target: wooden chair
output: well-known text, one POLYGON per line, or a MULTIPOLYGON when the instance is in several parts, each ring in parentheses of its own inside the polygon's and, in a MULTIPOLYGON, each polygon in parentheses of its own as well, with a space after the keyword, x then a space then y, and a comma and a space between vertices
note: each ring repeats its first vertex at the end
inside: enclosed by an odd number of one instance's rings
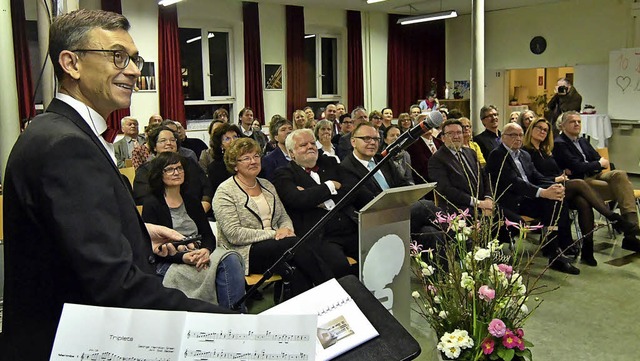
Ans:
POLYGON ((128 178, 132 186, 135 178, 135 168, 131 167, 127 167, 123 168, 120 168, 120 172, 128 178))
POLYGON ((125 167, 133 167, 133 164, 131 159, 125 159, 125 167))

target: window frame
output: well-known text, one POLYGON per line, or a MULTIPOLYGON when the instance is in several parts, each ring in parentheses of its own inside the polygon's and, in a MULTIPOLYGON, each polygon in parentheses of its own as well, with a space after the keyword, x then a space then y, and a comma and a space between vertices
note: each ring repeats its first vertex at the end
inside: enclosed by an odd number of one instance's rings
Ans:
POLYGON ((314 103, 332 101, 340 101, 342 97, 341 90, 341 79, 342 81, 341 71, 343 60, 343 48, 342 43, 343 35, 325 31, 310 31, 305 32, 305 36, 310 35, 315 35, 315 58, 316 72, 315 76, 316 82, 315 86, 316 92, 316 97, 306 97, 307 102, 314 103), (322 89, 322 83, 324 76, 322 73, 322 38, 330 38, 336 40, 336 53, 335 60, 336 62, 334 70, 336 81, 335 81, 337 93, 333 94, 323 94, 322 89))

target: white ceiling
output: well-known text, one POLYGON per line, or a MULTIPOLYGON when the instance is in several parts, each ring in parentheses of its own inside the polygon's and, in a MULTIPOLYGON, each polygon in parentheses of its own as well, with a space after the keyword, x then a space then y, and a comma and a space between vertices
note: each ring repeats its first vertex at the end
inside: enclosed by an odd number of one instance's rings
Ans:
MULTIPOLYGON (((256 0, 260 3, 273 3, 293 5, 327 7, 334 7, 337 9, 344 9, 366 11, 375 11, 388 13, 405 14, 409 14, 414 15, 441 11, 442 10, 455 10, 460 14, 471 14, 472 0, 388 0, 383 2, 372 4, 367 4, 365 0, 256 0)), ((485 11, 491 11, 515 8, 528 7, 533 7, 543 4, 571 1, 572 0, 485 0, 485 11)))

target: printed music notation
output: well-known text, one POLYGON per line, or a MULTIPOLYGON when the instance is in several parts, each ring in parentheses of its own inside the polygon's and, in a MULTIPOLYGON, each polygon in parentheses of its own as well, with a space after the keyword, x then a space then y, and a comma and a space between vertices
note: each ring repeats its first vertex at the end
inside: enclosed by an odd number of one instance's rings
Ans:
POLYGON ((248 315, 212 314, 170 311, 124 309, 79 305, 65 304, 57 332, 50 360, 59 361, 75 360, 88 361, 173 361, 290 360, 308 361, 314 359, 317 316, 312 312, 292 316, 286 315, 248 315))
POLYGON ((247 352, 228 352, 224 350, 212 350, 208 351, 194 350, 185 350, 184 358, 191 357, 198 360, 219 360, 223 361, 230 360, 247 360, 292 361, 306 361, 310 359, 309 354, 303 353, 294 353, 278 352, 276 353, 263 351, 247 352))
POLYGON ((280 343, 297 342, 305 342, 310 340, 309 335, 301 334, 275 334, 268 331, 261 333, 256 333, 252 331, 248 331, 247 333, 234 333, 230 330, 225 332, 211 332, 195 331, 189 330, 187 333, 187 339, 197 339, 203 341, 228 340, 243 341, 275 341, 280 343))

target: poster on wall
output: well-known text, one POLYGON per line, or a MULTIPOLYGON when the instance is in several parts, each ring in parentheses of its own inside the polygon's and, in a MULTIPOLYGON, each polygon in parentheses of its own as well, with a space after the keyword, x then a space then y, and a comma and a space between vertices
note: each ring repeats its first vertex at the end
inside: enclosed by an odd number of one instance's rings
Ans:
POLYGON ((136 84, 138 91, 156 91, 155 70, 155 66, 154 62, 144 62, 141 72, 141 76, 137 79, 136 84))
POLYGON ((468 80, 455 80, 454 83, 454 98, 459 99, 465 99, 470 97, 470 81, 468 80))
POLYGON ((265 64, 264 68, 265 90, 283 90, 283 83, 282 64, 265 64))

